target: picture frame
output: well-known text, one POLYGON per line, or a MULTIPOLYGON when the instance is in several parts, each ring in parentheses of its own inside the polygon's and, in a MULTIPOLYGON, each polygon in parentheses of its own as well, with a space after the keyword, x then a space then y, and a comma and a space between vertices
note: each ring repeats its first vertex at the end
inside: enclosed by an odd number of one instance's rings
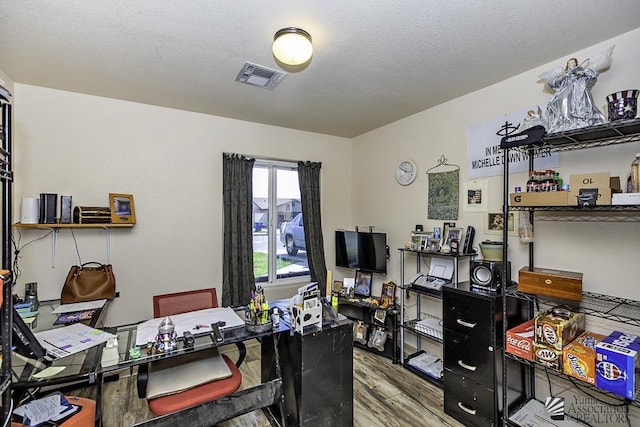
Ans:
POLYGON ((368 344, 367 342, 368 347, 375 348, 380 351, 384 351, 384 347, 386 342, 387 337, 387 333, 385 327, 376 327, 370 334, 368 344))
MULTIPOLYGON (((495 234, 502 235, 504 226, 503 213, 501 212, 487 212, 485 220, 485 234, 495 234)), ((508 215, 507 228, 508 226, 508 235, 513 236, 517 236, 518 212, 509 212, 508 215)))
POLYGON ((458 242, 462 241, 463 237, 463 229, 461 228, 457 228, 453 227, 455 228, 448 228, 447 232, 444 236, 443 240, 443 244, 451 245, 451 240, 455 238, 458 242))
POLYGON ((455 222, 444 222, 443 225, 441 237, 441 245, 445 243, 446 241, 446 237, 449 229, 451 228, 455 228, 456 224, 455 222))
POLYGON ((368 340, 368 333, 367 335, 369 325, 362 321, 358 321, 353 323, 353 340, 361 343, 362 344, 366 344, 368 340))
POLYGON ((383 325, 384 325, 386 318, 386 310, 377 308, 374 313, 374 321, 375 321, 383 325))
POLYGON ((387 283, 383 283, 382 288, 380 300, 383 306, 384 305, 390 306, 395 304, 396 283, 392 282, 387 283))
POLYGON ((370 297, 371 295, 372 274, 373 273, 361 270, 357 270, 355 280, 354 294, 359 296, 370 297))
POLYGON ((109 193, 109 202, 111 214, 111 223, 118 224, 135 224, 136 220, 133 194, 113 193, 109 193))
POLYGON ((434 253, 439 252, 440 248, 441 240, 440 238, 428 238, 427 241, 425 251, 430 253, 434 253))
POLYGON ((341 281, 334 281, 333 283, 332 292, 338 294, 339 294, 342 292, 343 286, 343 282, 341 281))

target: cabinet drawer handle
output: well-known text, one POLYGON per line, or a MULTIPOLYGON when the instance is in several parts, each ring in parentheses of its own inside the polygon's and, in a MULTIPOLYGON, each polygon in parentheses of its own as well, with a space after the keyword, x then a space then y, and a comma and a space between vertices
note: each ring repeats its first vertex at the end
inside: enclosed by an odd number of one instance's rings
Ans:
POLYGON ((472 323, 466 322, 458 318, 456 321, 457 323, 468 328, 472 328, 476 326, 478 324, 476 323, 472 323))
POLYGON ((459 408, 468 413, 472 415, 476 415, 477 410, 469 408, 461 402, 456 403, 458 404, 459 408))
POLYGON ((465 364, 462 360, 458 360, 458 364, 462 367, 470 371, 475 371, 477 367, 465 364))

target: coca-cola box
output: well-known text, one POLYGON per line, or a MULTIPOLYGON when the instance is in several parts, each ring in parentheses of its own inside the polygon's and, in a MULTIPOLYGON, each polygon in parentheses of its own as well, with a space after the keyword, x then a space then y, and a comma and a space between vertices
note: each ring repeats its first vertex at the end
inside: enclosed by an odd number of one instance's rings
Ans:
POLYGON ((605 335, 595 333, 587 331, 579 336, 573 341, 563 348, 563 357, 564 373, 591 384, 595 384, 595 370, 596 346, 601 340, 605 338, 605 335))
POLYGON ((506 331, 506 350, 507 352, 528 360, 533 360, 533 351, 534 327, 535 327, 533 318, 528 321, 506 331))

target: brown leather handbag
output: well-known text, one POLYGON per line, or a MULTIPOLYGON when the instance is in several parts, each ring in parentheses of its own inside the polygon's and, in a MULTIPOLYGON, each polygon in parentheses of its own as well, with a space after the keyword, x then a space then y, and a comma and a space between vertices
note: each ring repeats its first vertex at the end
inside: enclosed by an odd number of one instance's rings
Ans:
POLYGON ((79 266, 75 265, 71 267, 64 284, 61 295, 61 302, 65 304, 89 301, 103 299, 114 299, 116 290, 116 283, 111 264, 103 264, 95 262, 88 262, 79 266))

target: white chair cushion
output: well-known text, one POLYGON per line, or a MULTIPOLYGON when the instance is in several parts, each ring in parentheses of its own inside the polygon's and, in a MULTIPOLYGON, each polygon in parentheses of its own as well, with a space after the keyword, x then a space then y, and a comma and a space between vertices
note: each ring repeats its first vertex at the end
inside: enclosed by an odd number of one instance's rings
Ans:
POLYGON ((213 381, 230 377, 232 372, 216 348, 150 363, 146 393, 147 399, 151 399, 177 393, 213 381))

